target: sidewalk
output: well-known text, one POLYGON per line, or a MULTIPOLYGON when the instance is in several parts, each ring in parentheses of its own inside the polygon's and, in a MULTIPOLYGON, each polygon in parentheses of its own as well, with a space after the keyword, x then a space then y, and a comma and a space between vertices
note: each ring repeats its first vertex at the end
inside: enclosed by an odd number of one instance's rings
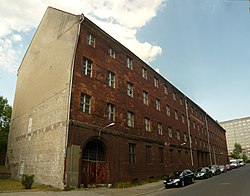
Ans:
POLYGON ((155 182, 146 184, 139 186, 121 189, 111 188, 96 188, 84 189, 80 189, 69 191, 42 191, 36 192, 30 191, 22 192, 2 193, 0 193, 1 196, 34 196, 45 196, 43 195, 50 196, 57 196, 61 195, 66 196, 113 196, 129 196, 150 195, 150 193, 156 192, 164 187, 163 185, 163 181, 157 181, 159 182, 155 182))

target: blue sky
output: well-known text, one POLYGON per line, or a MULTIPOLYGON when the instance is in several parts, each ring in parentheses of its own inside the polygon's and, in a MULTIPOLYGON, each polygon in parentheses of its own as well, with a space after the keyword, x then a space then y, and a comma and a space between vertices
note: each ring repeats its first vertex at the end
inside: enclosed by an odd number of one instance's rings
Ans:
POLYGON ((49 0, 36 5, 32 0, 25 0, 27 7, 24 11, 22 6, 16 4, 14 0, 0 2, 0 23, 5 25, 0 26, 0 94, 7 98, 11 105, 13 101, 16 81, 16 72, 19 65, 38 24, 47 6, 52 6, 76 14, 83 13, 111 35, 117 39, 150 65, 180 90, 200 106, 216 120, 221 121, 250 116, 250 76, 250 14, 248 10, 250 3, 246 0, 134 0, 106 1, 101 2, 96 0, 74 0, 70 3, 62 0, 57 0, 51 5, 49 0), (12 10, 16 10, 17 17, 19 12, 24 12, 23 20, 16 20, 12 10))

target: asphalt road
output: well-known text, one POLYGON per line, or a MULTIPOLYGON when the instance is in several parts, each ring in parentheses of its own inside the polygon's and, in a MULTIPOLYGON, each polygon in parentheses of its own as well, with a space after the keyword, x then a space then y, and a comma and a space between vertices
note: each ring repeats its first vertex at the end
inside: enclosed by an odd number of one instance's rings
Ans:
POLYGON ((250 165, 245 166, 228 172, 205 180, 198 180, 193 184, 186 186, 182 188, 162 189, 156 192, 150 194, 150 195, 159 196, 163 195, 176 196, 232 196, 250 196, 250 165))
POLYGON ((0 193, 0 196, 129 196, 180 196, 250 196, 250 164, 245 166, 214 177, 208 179, 202 180, 197 180, 192 184, 184 187, 176 188, 165 189, 162 181, 147 184, 139 186, 122 189, 105 188, 85 189, 79 189, 72 191, 60 191, 56 192, 50 191, 45 191, 33 192, 32 190, 25 192, 20 192, 0 193))

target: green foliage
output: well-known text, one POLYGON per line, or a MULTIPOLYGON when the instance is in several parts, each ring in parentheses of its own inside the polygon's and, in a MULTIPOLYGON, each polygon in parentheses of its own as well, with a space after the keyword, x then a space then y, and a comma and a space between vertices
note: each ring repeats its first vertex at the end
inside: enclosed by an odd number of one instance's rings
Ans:
POLYGON ((9 126, 11 118, 12 108, 8 103, 7 99, 4 99, 1 95, 0 98, 0 153, 6 152, 7 148, 8 135, 9 131, 9 126))
POLYGON ((244 153, 243 154, 242 158, 245 163, 248 159, 247 155, 244 153))
POLYGON ((31 187, 34 182, 34 175, 31 175, 23 174, 21 179, 21 183, 24 187, 26 189, 31 189, 31 187))
POLYGON ((231 157, 235 159, 240 159, 242 155, 241 156, 242 152, 242 148, 240 144, 239 143, 235 143, 234 145, 234 149, 230 156, 231 157))

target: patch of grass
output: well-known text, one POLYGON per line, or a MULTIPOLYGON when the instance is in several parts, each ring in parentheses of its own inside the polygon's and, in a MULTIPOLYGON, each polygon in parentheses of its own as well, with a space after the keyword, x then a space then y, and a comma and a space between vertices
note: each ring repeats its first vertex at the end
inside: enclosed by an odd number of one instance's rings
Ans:
POLYGON ((60 189, 50 186, 45 185, 37 184, 34 183, 31 189, 30 190, 24 189, 20 181, 11 179, 0 179, 0 193, 3 192, 12 192, 35 191, 61 191, 60 189))

